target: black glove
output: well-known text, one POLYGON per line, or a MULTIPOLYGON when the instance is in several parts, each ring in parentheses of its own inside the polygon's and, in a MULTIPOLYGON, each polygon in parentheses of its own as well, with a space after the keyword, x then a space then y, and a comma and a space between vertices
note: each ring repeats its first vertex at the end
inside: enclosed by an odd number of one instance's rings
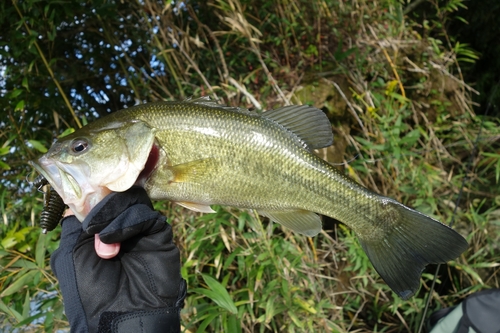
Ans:
POLYGON ((73 333, 88 332, 110 333, 133 332, 180 332, 180 313, 186 293, 186 284, 180 274, 180 256, 178 248, 172 243, 172 230, 165 217, 155 211, 144 189, 136 186, 125 192, 110 194, 99 203, 81 224, 73 215, 62 220, 62 232, 60 246, 51 256, 51 267, 59 282, 63 297, 66 313, 73 333), (97 256, 94 246, 94 236, 97 232, 104 243, 121 243, 120 253, 112 259, 103 259, 97 256))

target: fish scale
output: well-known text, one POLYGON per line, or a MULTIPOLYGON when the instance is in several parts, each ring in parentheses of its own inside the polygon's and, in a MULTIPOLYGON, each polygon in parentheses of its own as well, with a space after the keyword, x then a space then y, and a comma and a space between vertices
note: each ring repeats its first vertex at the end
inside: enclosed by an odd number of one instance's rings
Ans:
POLYGON ((348 226, 356 233, 362 246, 376 270, 391 288, 401 297, 406 299, 418 291, 420 274, 427 264, 445 262, 458 256, 469 246, 463 237, 445 225, 394 200, 375 193, 360 185, 314 154, 311 150, 331 145, 333 138, 330 122, 322 111, 308 106, 288 106, 258 114, 242 109, 220 105, 206 98, 179 102, 164 102, 144 104, 110 114, 57 141, 49 151, 33 164, 47 179, 81 220, 95 204, 111 191, 124 191, 134 185, 143 185, 152 199, 171 200, 196 211, 210 212, 213 204, 255 209, 261 214, 301 234, 315 237, 321 230, 320 214, 335 218, 348 226))

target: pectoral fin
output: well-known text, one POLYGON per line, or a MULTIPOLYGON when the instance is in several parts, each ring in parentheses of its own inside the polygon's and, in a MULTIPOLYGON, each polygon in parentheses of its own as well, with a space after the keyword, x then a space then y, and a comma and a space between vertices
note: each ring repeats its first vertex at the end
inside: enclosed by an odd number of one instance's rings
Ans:
POLYGON ((209 205, 205 205, 191 202, 175 202, 178 204, 186 208, 196 212, 209 213, 215 213, 215 212, 209 205))
POLYGON ((316 236, 320 232, 322 228, 322 223, 320 217, 316 214, 312 212, 303 210, 289 210, 285 211, 267 210, 260 210, 259 213, 284 226, 291 229, 296 232, 310 237, 316 236))
POLYGON ((172 175, 169 179, 169 183, 173 182, 178 183, 200 183, 207 179, 217 171, 216 160, 215 158, 206 158, 172 166, 167 166, 172 175))
MULTIPOLYGON (((203 182, 210 178, 217 170, 216 159, 212 158, 207 158, 205 159, 201 159, 174 165, 163 165, 155 171, 154 186, 159 187, 163 187, 171 185, 173 183, 196 183, 198 184, 203 182)), ((152 186, 151 182, 148 186, 152 186)))

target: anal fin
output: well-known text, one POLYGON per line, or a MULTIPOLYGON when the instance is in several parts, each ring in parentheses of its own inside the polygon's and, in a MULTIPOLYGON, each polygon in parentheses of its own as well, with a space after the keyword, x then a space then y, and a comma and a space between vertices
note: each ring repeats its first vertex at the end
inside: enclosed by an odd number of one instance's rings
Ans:
POLYGON ((191 202, 175 202, 178 204, 186 208, 196 212, 209 213, 215 213, 215 212, 209 205, 205 205, 191 202))
POLYGON ((291 229, 296 232, 310 237, 316 236, 320 232, 322 228, 322 223, 320 217, 316 214, 312 212, 304 210, 288 210, 284 211, 272 210, 258 210, 259 214, 265 216, 278 223, 286 227, 291 229))

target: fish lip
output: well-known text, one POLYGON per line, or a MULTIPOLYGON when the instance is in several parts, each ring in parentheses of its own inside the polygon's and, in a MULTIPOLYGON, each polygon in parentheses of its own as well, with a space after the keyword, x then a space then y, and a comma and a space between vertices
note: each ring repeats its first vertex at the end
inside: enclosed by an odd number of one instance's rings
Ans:
MULTIPOLYGON (((60 188, 61 181, 56 179, 52 177, 52 174, 56 174, 52 171, 57 171, 55 170, 51 170, 52 172, 49 172, 39 161, 35 161, 31 160, 31 161, 27 162, 36 169, 35 170, 43 176, 55 189, 60 188)), ((39 159, 41 160, 43 157, 39 159)))
POLYGON ((29 161, 29 164, 33 166, 50 184, 61 197, 66 205, 80 205, 85 202, 86 197, 88 193, 84 193, 82 188, 77 179, 75 179, 62 163, 56 161, 52 161, 45 156, 43 156, 36 161, 29 161))

